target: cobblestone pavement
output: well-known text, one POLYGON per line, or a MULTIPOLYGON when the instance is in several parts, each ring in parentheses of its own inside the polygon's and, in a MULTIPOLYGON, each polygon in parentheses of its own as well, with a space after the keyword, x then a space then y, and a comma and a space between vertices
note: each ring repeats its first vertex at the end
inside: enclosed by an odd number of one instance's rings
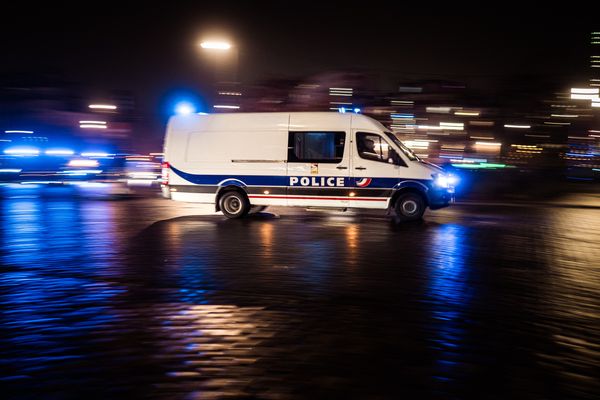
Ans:
POLYGON ((43 196, 28 192, 0 199, 0 387, 3 398, 28 399, 97 398, 213 399, 342 399, 457 398, 526 399, 598 398, 600 391, 596 368, 600 361, 600 211, 579 208, 455 207, 428 213, 423 223, 396 225, 381 213, 323 213, 278 209, 242 220, 227 220, 217 215, 200 215, 196 206, 156 199, 110 200, 43 196))

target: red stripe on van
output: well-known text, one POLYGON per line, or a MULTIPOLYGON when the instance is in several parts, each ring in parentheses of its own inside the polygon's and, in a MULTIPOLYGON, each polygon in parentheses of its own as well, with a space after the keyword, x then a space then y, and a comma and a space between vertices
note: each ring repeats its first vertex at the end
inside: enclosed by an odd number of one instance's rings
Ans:
POLYGON ((249 195, 248 198, 267 198, 290 199, 301 199, 324 200, 349 200, 372 201, 387 201, 387 198, 379 199, 370 198, 354 197, 335 197, 313 196, 288 196, 284 195, 280 196, 258 195, 249 195))

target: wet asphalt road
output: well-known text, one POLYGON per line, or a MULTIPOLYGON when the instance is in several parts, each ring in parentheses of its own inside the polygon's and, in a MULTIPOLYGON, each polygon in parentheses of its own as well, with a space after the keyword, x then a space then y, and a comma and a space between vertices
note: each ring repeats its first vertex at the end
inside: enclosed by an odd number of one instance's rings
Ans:
POLYGON ((154 198, 115 200, 41 195, 35 191, 20 191, 0 199, 0 386, 3 399, 112 398, 199 399, 207 398, 272 399, 526 398, 531 399, 598 398, 600 391, 597 369, 600 359, 600 209, 510 207, 458 207, 427 213, 425 222, 396 226, 381 213, 331 214, 279 209, 234 222, 217 215, 199 215, 195 206, 154 198))

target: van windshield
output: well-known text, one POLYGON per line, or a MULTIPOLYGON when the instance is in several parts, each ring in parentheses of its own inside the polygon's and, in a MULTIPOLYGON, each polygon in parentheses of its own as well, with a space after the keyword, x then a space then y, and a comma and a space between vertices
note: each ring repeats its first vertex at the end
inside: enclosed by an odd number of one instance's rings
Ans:
POLYGON ((388 132, 386 131, 385 133, 387 137, 391 139, 400 149, 409 160, 414 161, 420 161, 419 157, 411 150, 402 143, 392 132, 388 132))

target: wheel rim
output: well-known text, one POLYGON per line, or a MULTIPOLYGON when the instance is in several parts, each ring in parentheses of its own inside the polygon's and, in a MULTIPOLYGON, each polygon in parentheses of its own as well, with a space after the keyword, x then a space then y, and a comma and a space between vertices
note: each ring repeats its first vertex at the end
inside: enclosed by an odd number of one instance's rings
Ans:
POLYGON ((418 205, 416 201, 412 200, 407 200, 402 203, 402 211, 407 215, 412 215, 416 213, 418 209, 418 205))
POLYGON ((232 196, 225 200, 224 207, 226 211, 230 214, 238 214, 240 211, 242 207, 242 202, 238 197, 232 196))

